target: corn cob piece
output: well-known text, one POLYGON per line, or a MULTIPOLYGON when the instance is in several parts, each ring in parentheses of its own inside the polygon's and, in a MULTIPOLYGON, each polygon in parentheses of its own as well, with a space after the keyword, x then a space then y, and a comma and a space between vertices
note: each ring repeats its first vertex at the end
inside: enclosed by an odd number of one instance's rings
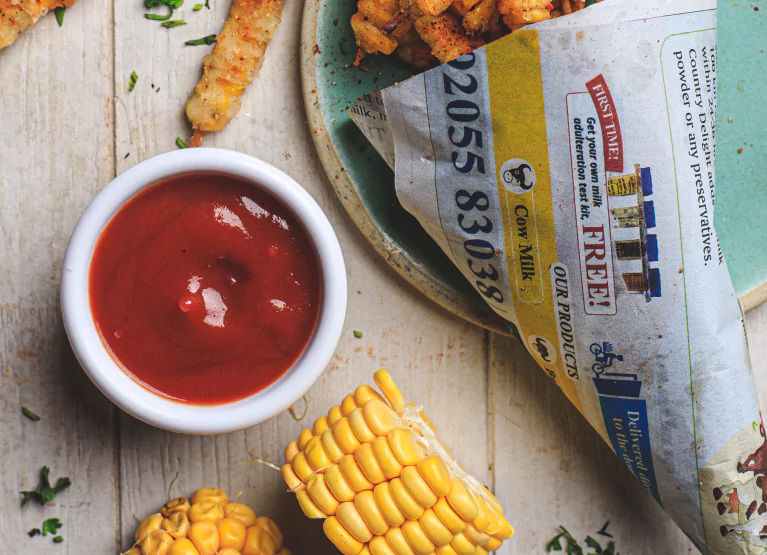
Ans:
POLYGON ((159 513, 151 515, 138 525, 135 535, 135 544, 125 555, 291 555, 283 546, 283 536, 276 524, 267 517, 259 517, 246 505, 229 500, 225 492, 215 488, 201 488, 189 499, 182 497, 171 500, 162 507, 159 513))
POLYGON ((75 0, 0 0, 0 51, 17 40, 20 33, 35 25, 37 21, 49 11, 59 7, 69 7, 73 5, 75 0))
POLYGON ((381 370, 373 377, 383 396, 368 386, 361 386, 307 429, 285 448, 286 463, 281 470, 290 491, 295 492, 301 508, 309 518, 324 519, 323 528, 330 541, 345 555, 484 555, 497 548, 513 534, 513 529, 504 516, 502 506, 489 491, 461 468, 438 438, 432 424, 419 408, 408 404, 386 370, 381 370))
POLYGON ((465 33, 460 19, 449 11, 436 16, 427 15, 415 20, 414 25, 416 30, 425 43, 429 45, 434 55, 441 63, 449 62, 484 45, 484 40, 480 37, 470 37, 465 33))

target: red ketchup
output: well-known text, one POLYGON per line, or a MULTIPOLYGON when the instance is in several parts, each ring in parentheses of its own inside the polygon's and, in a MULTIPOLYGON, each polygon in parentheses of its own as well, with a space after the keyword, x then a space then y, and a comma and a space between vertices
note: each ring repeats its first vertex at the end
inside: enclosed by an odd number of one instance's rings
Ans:
POLYGON ((140 192, 117 212, 99 237, 90 267, 89 288, 92 314, 103 341, 117 363, 136 381, 158 394, 180 402, 202 405, 213 405, 236 401, 262 390, 282 376, 300 356, 312 335, 318 316, 321 280, 315 252, 302 226, 287 208, 263 190, 232 177, 216 174, 188 174, 167 179, 140 192))

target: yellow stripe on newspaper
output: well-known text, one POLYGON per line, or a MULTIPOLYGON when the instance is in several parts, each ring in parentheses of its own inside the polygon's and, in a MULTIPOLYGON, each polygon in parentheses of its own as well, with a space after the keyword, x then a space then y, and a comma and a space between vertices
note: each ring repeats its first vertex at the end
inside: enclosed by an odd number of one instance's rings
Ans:
POLYGON ((491 110, 493 117, 493 132, 501 208, 506 232, 505 242, 514 306, 520 325, 520 333, 528 348, 541 366, 554 379, 577 408, 581 408, 574 381, 565 372, 559 349, 558 329, 554 310, 549 269, 558 259, 551 185, 538 32, 534 31, 519 31, 505 40, 493 43, 486 47, 491 110))

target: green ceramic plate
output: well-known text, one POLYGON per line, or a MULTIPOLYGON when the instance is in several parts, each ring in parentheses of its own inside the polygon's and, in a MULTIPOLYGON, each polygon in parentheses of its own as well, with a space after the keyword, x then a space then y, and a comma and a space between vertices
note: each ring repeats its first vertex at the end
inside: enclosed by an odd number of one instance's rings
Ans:
MULTIPOLYGON (((446 309, 478 325, 505 334, 510 333, 503 320, 493 313, 413 217, 400 206, 395 194, 393 173, 348 117, 348 109, 355 99, 364 94, 381 89, 412 76, 412 71, 391 57, 371 56, 365 59, 368 72, 352 66, 357 49, 349 21, 356 9, 355 0, 306 0, 303 16, 301 66, 304 96, 310 128, 325 170, 342 203, 356 225, 388 264, 416 288, 446 309)), ((767 249, 762 253, 766 262, 762 273, 751 270, 744 255, 728 261, 731 268, 736 264, 734 279, 739 296, 754 289, 754 283, 762 284, 767 273, 767 249)), ((767 244, 767 227, 757 220, 756 214, 766 203, 753 210, 750 221, 737 221, 741 229, 762 227, 761 245, 767 244)), ((726 198, 733 198, 745 181, 742 177, 731 184, 726 198)), ((724 236, 729 238, 732 219, 719 224, 725 228, 724 236)), ((751 295, 747 307, 756 306, 751 295)), ((719 156, 718 165, 726 157, 726 153, 719 156)), ((764 179, 758 184, 765 190, 764 179)), ((767 125, 760 132, 767 135, 767 125)))

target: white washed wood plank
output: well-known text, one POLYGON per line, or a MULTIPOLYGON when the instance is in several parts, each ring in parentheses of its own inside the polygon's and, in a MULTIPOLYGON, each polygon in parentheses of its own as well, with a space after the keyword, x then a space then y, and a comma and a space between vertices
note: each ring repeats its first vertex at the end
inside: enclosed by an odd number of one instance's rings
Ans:
POLYGON ((61 322, 58 299, 61 265, 68 238, 84 206, 113 176, 111 112, 111 3, 101 0, 82 2, 67 10, 63 28, 59 28, 52 14, 26 33, 15 44, 0 52, 0 80, 3 84, 0 106, 0 299, 0 553, 35 555, 42 553, 101 555, 114 552, 117 546, 116 462, 113 419, 114 409, 88 380, 71 353, 61 322), (20 509, 19 490, 36 488, 42 465, 50 465, 52 477, 70 476, 73 486, 43 508, 33 502, 20 509), (64 543, 55 547, 50 538, 28 538, 26 532, 51 516, 62 518, 64 543), (20 406, 28 406, 43 418, 34 424, 20 415, 20 406))
POLYGON ((698 552, 668 516, 663 512, 550 379, 540 369, 517 340, 493 335, 489 384, 494 415, 494 479, 495 493, 506 509, 509 520, 515 526, 516 536, 498 551, 498 555, 543 553, 548 540, 556 534, 559 525, 564 525, 579 539, 595 534, 606 520, 610 520, 609 532, 614 534, 619 552, 681 555, 698 552))
MULTIPOLYGON (((288 2, 282 24, 268 52, 261 76, 246 93, 241 112, 225 131, 205 137, 206 146, 229 148, 257 156, 287 172, 307 188, 326 211, 339 236, 346 259, 350 298, 345 332, 333 363, 308 394, 309 412, 305 421, 297 422, 287 413, 247 431, 211 438, 186 437, 155 430, 127 416, 121 415, 121 497, 124 547, 128 545, 135 525, 133 513, 142 518, 164 503, 169 482, 181 471, 173 493, 189 495, 197 487, 217 485, 250 504, 260 513, 274 517, 288 537, 287 544, 295 554, 336 555, 334 548, 324 539, 320 523, 309 522, 301 513, 294 496, 287 493, 278 473, 261 465, 237 465, 254 454, 281 464, 283 447, 307 425, 360 383, 372 383, 372 373, 383 365, 389 368, 408 399, 422 404, 444 437, 468 469, 485 482, 488 478, 488 458, 484 332, 448 315, 410 289, 376 255, 347 218, 323 174, 305 120, 298 74, 300 3, 288 2), (363 333, 361 340, 352 336, 355 329, 363 333)), ((168 31, 140 21, 140 0, 117 4, 118 163, 123 167, 173 148, 176 135, 186 138, 189 133, 182 108, 200 73, 201 58, 210 47, 183 47, 183 41, 219 31, 230 2, 212 0, 212 12, 182 13, 189 25, 168 31), (128 74, 135 68, 143 85, 126 94, 128 74), (149 80, 162 87, 160 93, 152 93, 149 80), (172 84, 166 97, 165 75, 172 84), (130 149, 131 157, 121 160, 130 149)))

